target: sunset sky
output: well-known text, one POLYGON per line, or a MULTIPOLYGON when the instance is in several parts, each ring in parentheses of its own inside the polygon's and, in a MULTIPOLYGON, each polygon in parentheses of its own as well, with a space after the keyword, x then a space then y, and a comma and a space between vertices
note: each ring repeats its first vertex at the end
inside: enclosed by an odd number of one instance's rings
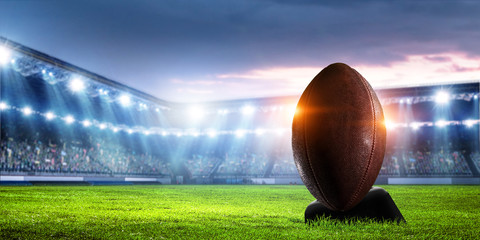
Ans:
POLYGON ((190 0, 152 1, 148 0, 124 1, 0 0, 0 36, 4 37, 165 100, 183 102, 191 102, 273 96, 300 95, 314 76, 327 65, 334 62, 344 62, 355 68, 376 88, 386 88, 461 82, 480 81, 480 1, 352 1, 348 2, 303 0, 299 1, 274 0, 240 1, 212 0, 208 1, 190 0))

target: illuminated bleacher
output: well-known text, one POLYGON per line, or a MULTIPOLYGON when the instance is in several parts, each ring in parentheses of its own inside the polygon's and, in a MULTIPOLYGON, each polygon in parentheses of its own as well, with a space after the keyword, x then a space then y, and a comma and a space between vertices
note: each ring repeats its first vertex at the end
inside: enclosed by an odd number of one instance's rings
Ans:
MULTIPOLYGON (((114 176, 182 176, 188 183, 251 183, 253 178, 286 178, 294 182, 299 179, 291 151, 291 123, 296 111, 297 96, 233 100, 201 103, 175 103, 162 100, 16 43, 0 38, 1 97, 0 108, 2 130, 0 170, 3 174, 90 174, 114 176), (77 149, 85 149, 86 153, 75 158, 77 149), (36 153, 39 148, 43 155, 36 153)), ((376 90, 384 108, 388 133, 387 151, 380 175, 386 177, 430 177, 434 176, 471 177, 479 176, 478 149, 479 144, 478 83, 376 90)))

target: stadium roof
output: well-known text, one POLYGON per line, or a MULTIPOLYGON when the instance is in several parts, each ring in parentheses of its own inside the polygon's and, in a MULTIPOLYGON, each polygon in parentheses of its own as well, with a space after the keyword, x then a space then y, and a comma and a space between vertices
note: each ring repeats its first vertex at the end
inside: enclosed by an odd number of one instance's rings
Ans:
POLYGON ((0 36, 0 44, 13 50, 19 53, 33 58, 51 65, 52 66, 62 69, 73 74, 77 74, 85 77, 89 79, 113 88, 126 93, 130 94, 142 99, 161 105, 168 107, 170 102, 163 100, 131 87, 87 70, 64 61, 44 53, 38 51, 8 39, 0 36))

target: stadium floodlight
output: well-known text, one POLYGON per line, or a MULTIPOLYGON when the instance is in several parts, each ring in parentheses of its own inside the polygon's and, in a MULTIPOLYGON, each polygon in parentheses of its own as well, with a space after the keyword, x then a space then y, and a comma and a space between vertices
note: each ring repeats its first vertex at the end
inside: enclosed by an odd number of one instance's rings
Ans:
POLYGON ((450 101, 450 97, 449 93, 448 93, 444 91, 440 91, 436 94, 435 99, 435 100, 437 103, 444 104, 448 103, 449 99, 450 101))
POLYGON ((45 116, 47 120, 51 120, 55 118, 56 117, 54 113, 52 112, 47 112, 45 115, 45 116))
POLYGON ((22 110, 23 114, 26 116, 28 116, 32 114, 33 112, 33 110, 29 107, 24 107, 22 110))
POLYGON ((177 132, 176 135, 177 137, 181 137, 183 135, 182 132, 177 132))
POLYGON ((190 118, 195 121, 197 120, 201 120, 204 116, 205 115, 205 111, 204 111, 203 107, 202 107, 198 105, 193 105, 195 106, 191 106, 188 111, 190 118))
POLYGON ((146 130, 142 133, 147 136, 150 135, 150 131, 146 130))
POLYGON ((69 115, 65 117, 64 120, 67 124, 73 124, 71 123, 75 122, 75 120, 73 116, 69 115))
POLYGON ((397 126, 394 122, 387 120, 385 120, 385 126, 387 130, 394 130, 397 126))
POLYGON ((284 129, 280 128, 275 130, 276 133, 278 133, 276 134, 280 136, 284 134, 285 130, 284 132, 284 129))
POLYGON ((0 46, 0 65, 2 65, 7 64, 10 60, 11 53, 10 50, 3 46, 0 46))
POLYGON ((103 90, 102 92, 102 96, 103 95, 107 96, 109 93, 109 91, 107 90, 103 90))
POLYGON ((131 98, 127 95, 123 94, 125 95, 122 95, 119 97, 119 101, 122 106, 126 107, 130 105, 131 103, 131 98))
POLYGON ((107 126, 105 123, 101 123, 99 126, 100 129, 102 130, 106 128, 107 126))
POLYGON ((229 113, 229 110, 227 109, 220 109, 219 111, 218 109, 218 114, 223 115, 225 115, 229 113))
POLYGON ((442 128, 448 125, 448 124, 449 123, 444 120, 439 120, 437 121, 436 121, 435 125, 438 127, 442 128))
POLYGON ((84 90, 85 89, 85 85, 84 81, 78 78, 74 78, 74 79, 70 81, 69 86, 70 89, 74 92, 80 92, 84 90))
POLYGON ((49 74, 47 74, 51 77, 53 77, 53 72, 49 72, 49 74))
POLYGON ((144 103, 139 103, 139 108, 142 109, 147 109, 147 105, 144 103))
POLYGON ((133 130, 132 129, 128 129, 127 132, 128 134, 132 134, 133 132, 133 130))
POLYGON ((194 131, 191 133, 189 134, 194 137, 198 137, 200 135, 198 131, 194 131))
POLYGON ((289 108, 288 112, 290 118, 291 117, 293 118, 297 113, 297 108, 295 104, 291 104, 293 105, 289 105, 288 110, 289 108))
POLYGON ((258 129, 254 129, 256 130, 254 131, 256 135, 263 135, 265 132, 265 130, 261 128, 256 128, 258 129))
POLYGON ((42 74, 46 74, 46 70, 44 69, 40 72, 42 72, 42 74))
POLYGON ((478 94, 475 94, 474 97, 474 99, 478 99, 478 94))
POLYGON ((216 130, 211 129, 207 131, 207 135, 212 138, 216 137, 217 133, 216 130))
POLYGON ((104 96, 108 95, 109 91, 108 90, 104 90, 103 88, 102 88, 97 91, 101 94, 99 95, 104 95, 104 96))
POLYGON ((256 109, 255 108, 255 107, 248 105, 244 106, 243 106, 241 110, 241 112, 245 115, 250 115, 254 113, 256 109))
POLYGON ((246 131, 243 129, 239 129, 235 131, 235 136, 241 138, 239 137, 243 137, 245 135, 246 131))
POLYGON ((472 127, 475 123, 476 121, 469 119, 468 119, 463 122, 465 126, 469 128, 472 127))
POLYGON ((0 102, 0 110, 4 110, 8 108, 8 105, 4 102, 0 102))
POLYGON ((418 130, 420 126, 420 123, 416 122, 412 122, 411 124, 410 122, 410 127, 414 130, 418 130))
POLYGON ((163 136, 167 136, 169 134, 165 131, 162 131, 161 135, 163 136))
POLYGON ((155 111, 158 112, 161 110, 158 108, 156 108, 155 111))
POLYGON ((115 127, 111 129, 113 130, 112 131, 115 133, 119 131, 120 130, 116 127, 115 127))
POLYGON ((82 123, 84 127, 88 127, 91 126, 92 123, 88 120, 84 120, 82 123))

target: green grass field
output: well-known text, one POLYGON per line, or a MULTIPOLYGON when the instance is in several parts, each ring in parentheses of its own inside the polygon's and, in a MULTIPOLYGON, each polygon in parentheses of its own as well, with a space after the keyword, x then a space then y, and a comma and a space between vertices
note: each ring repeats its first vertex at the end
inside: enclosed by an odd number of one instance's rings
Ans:
POLYGON ((386 239, 440 239, 480 239, 480 186, 383 186, 391 195, 407 220, 407 224, 363 222, 345 223, 324 219, 311 226, 305 225, 303 217, 305 208, 314 199, 304 186, 255 186, 221 185, 217 186, 185 185, 179 186, 167 185, 151 186, 62 186, 0 187, 0 239, 40 239, 44 238, 85 239, 264 239, 336 239, 340 238, 363 239, 377 238, 386 239))

